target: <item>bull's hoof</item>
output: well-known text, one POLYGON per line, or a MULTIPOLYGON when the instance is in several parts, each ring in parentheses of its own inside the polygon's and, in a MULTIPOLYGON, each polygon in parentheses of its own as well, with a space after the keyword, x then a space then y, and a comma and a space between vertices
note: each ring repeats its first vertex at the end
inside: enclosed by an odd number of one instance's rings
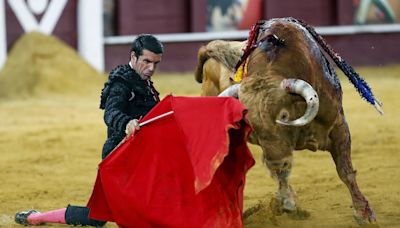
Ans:
POLYGON ((271 211, 272 211, 274 215, 281 215, 284 213, 292 213, 296 212, 297 209, 295 204, 290 202, 289 200, 285 199, 277 198, 275 197, 271 199, 270 204, 271 211))
POLYGON ((377 222, 375 213, 369 207, 362 211, 354 211, 354 213, 353 215, 357 223, 362 227, 369 227, 373 228, 380 227, 377 222))
POLYGON ((282 206, 284 211, 289 212, 293 212, 297 210, 297 208, 296 204, 293 200, 289 199, 283 199, 282 202, 282 206))
POLYGON ((279 216, 285 213, 287 214, 289 218, 297 220, 304 220, 310 217, 310 213, 309 212, 298 207, 294 204, 287 204, 288 200, 283 200, 275 197, 271 199, 270 204, 270 208, 272 212, 275 216, 279 216))

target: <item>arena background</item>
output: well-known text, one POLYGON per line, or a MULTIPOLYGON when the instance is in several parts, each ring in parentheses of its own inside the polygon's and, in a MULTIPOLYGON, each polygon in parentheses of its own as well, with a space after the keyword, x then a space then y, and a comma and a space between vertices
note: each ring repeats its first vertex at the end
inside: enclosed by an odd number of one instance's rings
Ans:
MULTIPOLYGON (((164 72, 185 72, 192 71, 195 67, 198 48, 203 44, 213 39, 219 39, 242 40, 247 38, 249 26, 259 19, 265 19, 290 16, 301 19, 314 26, 345 59, 356 65, 386 64, 395 63, 400 59, 400 53, 395 47, 400 39, 400 27, 398 23, 400 16, 400 3, 396 0, 387 0, 396 18, 390 24, 381 18, 379 8, 372 4, 368 8, 368 12, 366 20, 367 25, 361 26, 353 26, 360 0, 304 0, 300 1, 294 0, 205 0, 201 1, 193 0, 109 0, 99 1, 81 0, 77 1, 65 0, 59 0, 66 3, 52 33, 80 52, 83 57, 97 69, 107 71, 117 64, 127 61, 126 56, 126 51, 135 35, 141 33, 152 33, 158 35, 165 44, 166 52, 160 70, 164 72), (95 18, 87 28, 79 29, 81 12, 89 17, 95 18), (94 52, 88 53, 80 45, 79 38, 90 36, 85 46, 97 48, 94 52), (94 30, 96 22, 103 20, 101 31, 94 30), (102 2, 102 6, 94 7, 102 2), (233 10, 237 4, 239 9, 233 10)), ((0 0, 0 24, 4 24, 5 31, 4 39, 6 44, 4 49, 9 50, 17 39, 25 32, 20 19, 16 10, 11 7, 10 0, 0 0)), ((43 21, 46 15, 46 10, 41 11, 33 11, 31 20, 43 21)), ((58 1, 38 0, 40 2, 56 3, 58 1)), ((33 2, 35 1, 16 0, 12 2, 33 2)), ((2 40, 1 29, 0 25, 0 48, 2 40)), ((0 67, 2 62, 0 53, 0 67)))
MULTIPOLYGON (((28 5, 34 1, 5 0, 0 0, 0 23, 5 32, 3 38, 7 55, 0 72, 0 227, 21 227, 14 223, 14 212, 33 208, 42 211, 56 209, 70 204, 85 205, 91 193, 100 159, 100 151, 107 133, 99 106, 99 95, 109 69, 115 65, 126 62, 128 45, 136 34, 143 32, 157 34, 166 44, 166 54, 159 73, 154 76, 155 86, 160 90, 162 98, 168 94, 191 96, 199 96, 201 85, 194 81, 193 70, 196 63, 196 53, 199 46, 211 39, 245 39, 249 30, 235 27, 243 23, 244 16, 238 16, 239 23, 228 26, 217 25, 228 21, 222 17, 222 8, 214 15, 217 1, 176 0, 116 1, 110 5, 104 0, 104 25, 101 45, 104 49, 104 72, 88 61, 79 49, 78 15, 77 9, 84 1, 67 1, 51 35, 34 32, 26 33, 10 5, 10 1, 28 5), (221 18, 211 23, 210 18, 221 18)), ((328 41, 367 81, 376 95, 384 104, 385 115, 380 116, 374 108, 361 99, 345 77, 339 76, 344 90, 343 105, 352 136, 352 157, 360 188, 369 200, 377 215, 378 223, 381 227, 400 227, 400 222, 400 165, 400 131, 398 89, 400 85, 400 53, 398 48, 399 36, 398 24, 400 11, 398 1, 388 1, 396 16, 395 23, 386 24, 374 6, 368 10, 367 25, 353 25, 358 1, 339 0, 301 1, 257 0, 253 2, 263 19, 286 16, 301 18, 316 26, 328 41)), ((261 161, 261 152, 258 147, 250 145, 257 164, 248 172, 245 190, 245 227, 358 227, 352 216, 351 200, 347 189, 337 176, 333 161, 327 152, 296 151, 291 181, 297 192, 300 205, 310 216, 296 217, 274 215, 269 208, 269 202, 277 188, 261 161)), ((28 7, 40 22, 45 15, 35 13, 34 7, 28 7)), ((239 1, 243 6, 253 1, 239 1)), ((61 225, 47 225, 46 227, 66 227, 61 225)), ((49 4, 55 1, 35 1, 49 4)), ((105 227, 117 227, 112 222, 105 227)), ((235 1, 228 1, 228 6, 235 1)))

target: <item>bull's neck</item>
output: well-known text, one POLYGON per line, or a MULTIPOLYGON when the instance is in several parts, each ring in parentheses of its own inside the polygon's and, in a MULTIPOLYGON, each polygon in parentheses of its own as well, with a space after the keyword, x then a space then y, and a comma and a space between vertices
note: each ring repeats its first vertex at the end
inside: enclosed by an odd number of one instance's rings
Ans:
POLYGON ((249 77, 260 78, 260 79, 264 78, 264 79, 270 76, 276 76, 278 75, 289 78, 299 76, 295 73, 298 72, 302 72, 299 70, 297 70, 290 66, 286 65, 279 64, 275 64, 272 62, 268 62, 270 63, 264 63, 263 65, 259 65, 256 67, 252 67, 249 65, 248 73, 247 76, 249 77))
POLYGON ((285 60, 276 61, 274 60, 263 61, 261 62, 257 60, 253 61, 249 61, 247 77, 251 77, 260 78, 260 79, 265 78, 272 76, 281 76, 285 78, 302 78, 307 75, 311 73, 310 65, 307 60, 302 61, 299 59, 294 58, 294 60, 291 59, 287 61, 285 60))

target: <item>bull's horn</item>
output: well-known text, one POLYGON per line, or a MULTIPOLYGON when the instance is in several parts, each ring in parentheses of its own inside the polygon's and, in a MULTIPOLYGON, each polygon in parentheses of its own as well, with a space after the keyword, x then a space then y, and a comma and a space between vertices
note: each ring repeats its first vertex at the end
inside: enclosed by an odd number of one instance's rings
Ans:
POLYGON ((240 84, 236 84, 229 86, 229 87, 219 94, 218 97, 233 97, 238 98, 238 93, 240 88, 240 84))
POLYGON ((290 93, 295 93, 301 95, 305 100, 307 104, 307 108, 304 115, 296 120, 290 121, 285 122, 281 120, 276 120, 277 123, 285 125, 296 126, 303 126, 309 123, 314 119, 318 112, 319 106, 319 99, 317 94, 310 84, 305 81, 298 79, 285 79, 280 83, 281 88, 285 90, 290 93))

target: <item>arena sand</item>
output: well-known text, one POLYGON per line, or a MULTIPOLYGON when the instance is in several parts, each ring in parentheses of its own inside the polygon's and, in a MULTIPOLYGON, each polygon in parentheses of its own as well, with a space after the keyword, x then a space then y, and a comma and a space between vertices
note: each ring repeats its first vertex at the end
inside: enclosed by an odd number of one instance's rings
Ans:
MULTIPOLYGON (((103 112, 98 108, 100 91, 106 77, 92 69, 77 56, 75 52, 53 37, 47 37, 34 33, 28 35, 15 44, 6 65, 0 73, 0 227, 22 227, 15 224, 13 218, 16 211, 34 209, 43 211, 65 207, 69 203, 77 205, 85 205, 92 191, 106 131, 102 118, 103 112)), ((344 94, 344 108, 352 135, 353 146, 352 153, 353 163, 358 172, 357 179, 360 187, 374 209, 381 227, 400 227, 400 158, 399 154, 400 142, 400 105, 398 91, 400 87, 400 65, 380 67, 357 69, 367 80, 378 98, 384 102, 385 116, 379 116, 374 108, 361 99, 345 78, 341 77, 344 94)), ((258 147, 250 145, 257 164, 248 172, 245 190, 246 227, 358 227, 352 216, 351 200, 347 189, 337 176, 334 164, 328 152, 319 152, 299 151, 295 153, 295 162, 291 177, 291 182, 296 191, 301 208, 311 215, 306 218, 293 218, 287 215, 274 216, 268 206, 277 187, 261 163, 261 152, 258 147)), ((200 85, 195 82, 192 73, 186 74, 159 74, 154 76, 155 85, 161 91, 161 98, 168 94, 191 96, 199 95, 200 85)), ((105 227, 116 227, 115 223, 108 223, 105 227)), ((44 227, 66 227, 52 224, 44 227)))

